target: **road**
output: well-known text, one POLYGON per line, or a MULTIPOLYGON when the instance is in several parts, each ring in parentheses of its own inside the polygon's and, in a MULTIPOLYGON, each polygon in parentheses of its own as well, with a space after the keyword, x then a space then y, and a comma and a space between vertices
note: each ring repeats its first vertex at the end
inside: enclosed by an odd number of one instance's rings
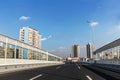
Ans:
POLYGON ((98 68, 91 65, 82 65, 79 63, 70 63, 72 64, 68 63, 70 64, 66 64, 54 66, 41 68, 36 68, 32 69, 24 70, 13 72, 2 74, 0 74, 0 80, 120 80, 120 74, 118 73, 113 72, 105 70, 105 69, 98 68))

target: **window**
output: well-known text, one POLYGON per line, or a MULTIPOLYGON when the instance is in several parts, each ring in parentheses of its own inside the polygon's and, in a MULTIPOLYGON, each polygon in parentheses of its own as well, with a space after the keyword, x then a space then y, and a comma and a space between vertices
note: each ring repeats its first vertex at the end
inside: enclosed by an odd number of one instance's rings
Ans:
POLYGON ((27 59, 28 57, 28 49, 24 48, 23 49, 23 59, 27 59))
POLYGON ((0 58, 4 58, 5 56, 5 48, 6 44, 4 42, 0 42, 0 58))
POLYGON ((7 58, 15 58, 15 46, 11 44, 8 44, 7 49, 7 58))

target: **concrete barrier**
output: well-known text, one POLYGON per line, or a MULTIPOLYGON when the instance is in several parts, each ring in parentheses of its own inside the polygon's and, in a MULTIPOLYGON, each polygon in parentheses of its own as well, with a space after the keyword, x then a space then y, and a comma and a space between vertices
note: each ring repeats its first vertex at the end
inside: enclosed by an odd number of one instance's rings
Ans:
POLYGON ((81 62, 81 64, 86 65, 90 65, 91 64, 95 66, 103 68, 117 72, 120 72, 120 60, 98 60, 100 61, 91 62, 93 63, 89 62, 81 62))
POLYGON ((120 65, 116 64, 108 64, 98 63, 93 64, 98 67, 105 68, 113 71, 120 72, 120 65))
POLYGON ((60 65, 65 64, 63 62, 53 61, 45 61, 35 60, 31 60, 17 59, 5 59, 7 60, 3 59, 0 59, 0 73, 2 74, 8 72, 22 70, 33 68, 41 67, 52 66, 56 65, 60 65))
POLYGON ((120 59, 110 59, 106 60, 100 60, 96 61, 96 63, 105 64, 109 64, 120 65, 120 59))
POLYGON ((9 65, 22 64, 32 64, 45 63, 61 63, 61 61, 50 61, 40 60, 36 60, 22 59, 1 59, 0 57, 0 66, 3 65, 9 65))

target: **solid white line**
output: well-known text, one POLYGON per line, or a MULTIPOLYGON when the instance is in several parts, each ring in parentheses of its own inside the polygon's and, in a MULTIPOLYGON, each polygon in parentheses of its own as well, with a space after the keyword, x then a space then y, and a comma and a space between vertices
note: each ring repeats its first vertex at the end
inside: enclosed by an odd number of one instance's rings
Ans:
POLYGON ((80 69, 80 66, 78 66, 78 69, 80 69))
POLYGON ((42 74, 38 75, 28 80, 35 80, 37 78, 42 76, 42 74))
POLYGON ((57 67, 55 68, 58 69, 61 67, 59 66, 57 67))
POLYGON ((90 76, 86 75, 86 76, 89 80, 93 80, 92 79, 90 76))

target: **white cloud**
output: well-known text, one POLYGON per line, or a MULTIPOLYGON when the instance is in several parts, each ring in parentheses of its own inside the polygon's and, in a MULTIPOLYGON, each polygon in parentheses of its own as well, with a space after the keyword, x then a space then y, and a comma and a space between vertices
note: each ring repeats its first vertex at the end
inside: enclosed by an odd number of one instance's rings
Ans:
POLYGON ((96 22, 90 22, 90 26, 93 27, 95 27, 100 23, 96 22))
POLYGON ((18 19, 21 20, 27 20, 31 18, 27 16, 26 16, 22 16, 18 19))
POLYGON ((51 34, 50 36, 49 34, 48 39, 52 38, 51 34))
POLYGON ((49 39, 53 37, 50 35, 47 37, 45 37, 40 40, 43 41, 44 41, 49 39))
POLYGON ((42 38, 41 41, 43 41, 47 40, 47 38, 42 38))
POLYGON ((96 27, 99 23, 95 21, 93 21, 87 20, 87 23, 89 23, 91 27, 96 27))

